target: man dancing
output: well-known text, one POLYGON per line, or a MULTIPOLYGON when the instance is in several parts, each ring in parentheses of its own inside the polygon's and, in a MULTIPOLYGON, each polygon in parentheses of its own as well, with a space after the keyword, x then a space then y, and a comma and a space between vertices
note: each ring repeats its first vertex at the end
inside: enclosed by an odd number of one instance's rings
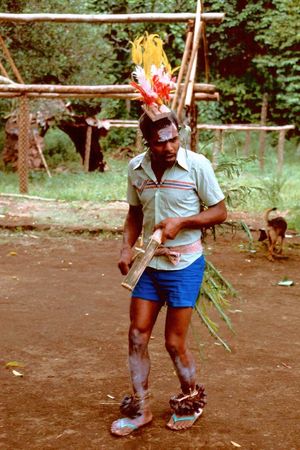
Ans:
POLYGON ((121 405, 121 411, 125 417, 114 421, 111 427, 112 434, 120 436, 127 435, 150 422, 153 418, 150 407, 148 379, 150 368, 148 345, 152 330, 161 307, 166 303, 167 307, 165 326, 165 345, 174 365, 182 391, 179 395, 171 397, 170 404, 173 413, 166 427, 175 430, 189 429, 202 413, 205 402, 204 386, 197 384, 195 365, 193 358, 187 347, 187 334, 194 306, 199 294, 205 267, 205 263, 201 243, 201 229, 224 222, 227 215, 224 197, 209 161, 202 155, 195 153, 180 146, 178 121, 174 113, 170 112, 168 117, 154 121, 145 113, 140 117, 139 125, 148 149, 130 161, 128 169, 128 196, 129 210, 125 222, 122 248, 118 265, 123 276, 129 272, 133 257, 133 247, 143 228, 146 241, 158 227, 162 230, 162 246, 146 268, 132 293, 130 310, 129 347, 129 366, 133 393, 130 397, 125 397, 121 405), (201 209, 201 202, 206 205, 208 209, 201 209))

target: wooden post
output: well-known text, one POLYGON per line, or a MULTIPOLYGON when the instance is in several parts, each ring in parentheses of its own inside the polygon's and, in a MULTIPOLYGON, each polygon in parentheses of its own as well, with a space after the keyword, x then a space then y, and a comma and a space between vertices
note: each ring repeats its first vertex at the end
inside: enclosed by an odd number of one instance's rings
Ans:
POLYGON ((7 59, 15 75, 18 82, 23 84, 24 82, 17 68, 9 51, 5 44, 5 43, 1 35, 0 36, 0 44, 2 48, 3 52, 7 59))
MULTIPOLYGON (((141 23, 152 22, 157 23, 186 22, 189 20, 195 20, 197 14, 193 13, 152 13, 130 14, 62 14, 40 13, 27 14, 25 13, 0 13, 0 22, 27 23, 35 22, 80 23, 101 24, 108 23, 141 23)), ((222 22, 225 16, 225 13, 201 13, 201 20, 206 22, 218 24, 222 22)))
POLYGON ((282 172, 284 157, 284 146, 286 130, 284 129, 283 129, 279 131, 278 148, 278 162, 277 169, 278 173, 280 173, 282 172))
POLYGON ((190 109, 190 120, 191 134, 191 138, 190 147, 192 151, 196 152, 197 150, 197 124, 198 108, 195 102, 193 102, 190 109))
POLYGON ((177 81, 176 91, 175 91, 172 103, 171 110, 175 110, 177 102, 180 89, 180 85, 182 81, 183 75, 185 71, 191 49, 190 49, 192 41, 194 24, 190 22, 188 24, 188 30, 186 39, 184 52, 177 81))
POLYGON ((215 139, 213 145, 212 160, 212 164, 214 168, 216 167, 217 163, 217 157, 220 149, 221 131, 220 129, 215 129, 215 139))
MULTIPOLYGON (((259 158, 260 168, 263 172, 264 169, 265 155, 265 150, 266 132, 263 130, 260 131, 259 140, 259 158)), ((267 116, 268 100, 268 94, 264 93, 262 102, 261 117, 260 125, 265 127, 266 123, 267 116)))
POLYGON ((18 164, 19 186, 19 190, 21 194, 28 194, 28 159, 29 137, 30 118, 29 115, 29 103, 28 99, 25 94, 20 99, 18 121, 19 134, 18 139, 18 164))
POLYGON ((44 156, 42 149, 34 132, 33 130, 33 137, 37 148, 43 164, 46 170, 48 177, 50 178, 52 177, 50 172, 49 169, 48 165, 44 156))
POLYGON ((88 173, 89 169, 90 156, 91 146, 92 128, 93 127, 89 126, 87 127, 86 138, 85 148, 84 165, 84 169, 86 173, 87 171, 88 173))
POLYGON ((248 157, 250 152, 250 148, 251 138, 250 130, 246 130, 245 137, 244 154, 245 157, 248 157))
POLYGON ((195 77, 196 73, 198 57, 198 50, 200 46, 200 43, 203 32, 203 22, 201 19, 202 7, 201 0, 197 0, 197 4, 196 15, 194 35, 193 42, 193 48, 195 47, 197 50, 194 57, 192 63, 192 67, 188 79, 188 83, 187 92, 185 98, 185 105, 186 107, 191 105, 193 96, 194 88, 195 77))
POLYGON ((139 128, 138 127, 136 134, 136 143, 135 141, 136 149, 139 151, 137 152, 142 152, 143 150, 143 137, 141 132, 139 128))
POLYGON ((184 105, 185 105, 186 101, 187 92, 190 81, 191 83, 192 76, 191 76, 193 68, 193 64, 197 54, 200 42, 201 34, 201 27, 199 27, 197 31, 195 29, 194 34, 196 33, 196 36, 193 42, 193 46, 191 55, 187 70, 185 82, 183 88, 183 92, 182 90, 180 101, 177 110, 177 115, 179 120, 181 120, 182 113, 184 105))

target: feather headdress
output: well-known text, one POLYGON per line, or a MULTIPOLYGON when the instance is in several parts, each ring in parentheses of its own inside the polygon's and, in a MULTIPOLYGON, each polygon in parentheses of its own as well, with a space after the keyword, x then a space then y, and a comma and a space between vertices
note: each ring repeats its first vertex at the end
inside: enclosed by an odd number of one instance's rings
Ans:
POLYGON ((162 114, 167 115, 170 111, 165 104, 170 101, 170 92, 176 88, 175 77, 171 76, 173 72, 163 48, 163 42, 157 34, 149 34, 146 32, 143 36, 137 37, 132 43, 132 59, 136 67, 132 73, 133 79, 130 84, 141 94, 141 101, 145 104, 144 109, 150 116, 154 120, 161 118, 162 114))

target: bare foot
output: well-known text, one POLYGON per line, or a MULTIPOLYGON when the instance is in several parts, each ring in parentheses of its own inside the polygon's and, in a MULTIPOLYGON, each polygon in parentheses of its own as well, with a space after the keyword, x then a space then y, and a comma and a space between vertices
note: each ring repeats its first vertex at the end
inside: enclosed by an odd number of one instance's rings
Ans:
POLYGON ((177 415, 174 413, 171 417, 169 421, 166 425, 169 429, 171 429, 175 431, 180 430, 185 430, 191 427, 201 415, 203 411, 201 408, 198 413, 196 413, 189 415, 182 416, 177 415))
POLYGON ((143 414, 133 419, 125 417, 126 418, 121 418, 113 422, 111 426, 111 433, 118 436, 124 436, 128 435, 134 431, 152 421, 152 414, 149 410, 149 412, 143 414))

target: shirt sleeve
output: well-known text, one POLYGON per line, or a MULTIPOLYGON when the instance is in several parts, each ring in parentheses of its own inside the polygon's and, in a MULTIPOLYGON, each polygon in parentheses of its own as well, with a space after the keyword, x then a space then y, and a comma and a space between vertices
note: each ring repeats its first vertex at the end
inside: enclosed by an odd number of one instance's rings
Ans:
POLYGON ((133 175, 132 170, 130 164, 128 168, 127 183, 127 201, 129 205, 135 206, 139 206, 141 203, 138 195, 136 189, 133 184, 133 175))
POLYGON ((197 165, 196 169, 197 191, 200 198, 207 206, 213 206, 223 200, 225 197, 221 189, 215 174, 212 166, 209 160, 201 154, 200 164, 197 165))

